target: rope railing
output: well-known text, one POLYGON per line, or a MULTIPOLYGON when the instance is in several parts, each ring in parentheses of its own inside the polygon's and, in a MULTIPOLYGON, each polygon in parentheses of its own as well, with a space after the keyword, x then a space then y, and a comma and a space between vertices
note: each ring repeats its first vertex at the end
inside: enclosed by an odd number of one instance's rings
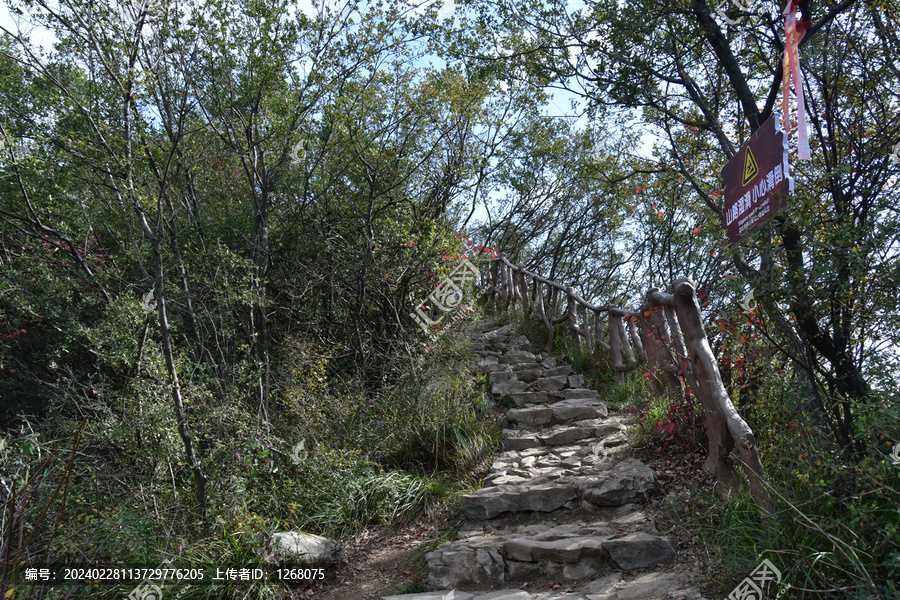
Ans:
POLYGON ((551 352, 558 325, 567 325, 576 355, 581 353, 582 343, 590 356, 599 361, 604 351, 610 355, 616 383, 625 382, 625 374, 645 364, 658 392, 674 398, 693 392, 700 400, 706 420, 710 454, 703 468, 717 471, 720 483, 735 493, 741 483, 732 451, 737 447, 753 495, 758 506, 767 513, 771 511, 764 471, 753 432, 737 411, 728 394, 703 326, 699 301, 694 283, 688 277, 673 281, 671 294, 655 288, 648 289, 643 305, 637 311, 610 305, 597 306, 581 298, 573 288, 550 280, 512 263, 501 253, 489 263, 481 278, 484 292, 496 311, 511 312, 520 304, 523 317, 535 316, 549 332, 544 351, 551 352))

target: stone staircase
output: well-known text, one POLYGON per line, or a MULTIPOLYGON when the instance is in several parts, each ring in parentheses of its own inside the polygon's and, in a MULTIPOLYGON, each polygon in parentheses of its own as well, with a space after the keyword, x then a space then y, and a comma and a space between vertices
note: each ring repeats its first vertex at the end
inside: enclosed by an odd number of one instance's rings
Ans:
POLYGON ((624 415, 610 416, 596 391, 584 388, 584 378, 553 358, 524 351, 530 340, 516 333, 514 324, 498 327, 494 321, 483 321, 472 332, 478 356, 472 368, 491 377, 493 398, 512 407, 506 414, 503 433, 503 451, 495 460, 480 489, 462 498, 462 511, 468 522, 455 541, 443 544, 427 556, 431 592, 384 597, 409 600, 703 600, 699 592, 690 585, 687 575, 677 569, 678 553, 639 507, 657 484, 652 470, 630 455, 624 415))

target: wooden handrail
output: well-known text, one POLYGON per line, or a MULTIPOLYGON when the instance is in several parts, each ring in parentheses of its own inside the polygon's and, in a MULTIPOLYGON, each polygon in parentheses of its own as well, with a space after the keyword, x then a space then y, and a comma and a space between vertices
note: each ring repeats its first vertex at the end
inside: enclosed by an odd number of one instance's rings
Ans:
POLYGON ((575 353, 580 354, 582 337, 589 355, 599 360, 602 350, 610 354, 616 383, 624 383, 626 374, 645 364, 656 392, 675 398, 689 393, 688 386, 700 400, 705 414, 710 453, 704 468, 716 470, 720 481, 731 491, 738 491, 740 480, 731 450, 737 449, 757 505, 768 514, 771 510, 763 466, 752 430, 736 410, 726 390, 702 323, 699 301, 693 282, 687 278, 677 279, 672 286, 672 293, 666 293, 654 287, 647 291, 644 304, 636 310, 610 305, 597 306, 581 297, 574 289, 512 264, 501 252, 488 265, 489 274, 482 277, 483 291, 495 308, 500 304, 503 311, 514 311, 517 302, 521 303, 523 318, 534 314, 549 331, 545 351, 552 351, 556 325, 567 323, 575 353), (566 300, 565 310, 558 314, 560 296, 566 300), (606 321, 608 342, 603 340, 602 321, 606 321))

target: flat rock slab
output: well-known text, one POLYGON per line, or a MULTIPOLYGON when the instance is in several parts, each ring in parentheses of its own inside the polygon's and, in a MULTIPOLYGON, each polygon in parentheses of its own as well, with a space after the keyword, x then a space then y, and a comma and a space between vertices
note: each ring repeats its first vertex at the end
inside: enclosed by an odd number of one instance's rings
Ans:
MULTIPOLYGON (((543 375, 548 377, 559 376, 566 376, 574 374, 574 370, 569 366, 556 366, 548 367, 543 373, 543 375)), ((545 362, 541 364, 547 366, 547 361, 543 361, 545 362)))
POLYGON ((617 574, 591 583, 588 587, 586 598, 590 600, 670 600, 678 598, 696 600, 703 600, 701 594, 696 590, 692 588, 684 575, 677 573, 646 573, 628 581, 623 581, 621 575, 617 574))
POLYGON ((575 442, 593 437, 593 429, 586 427, 566 427, 540 436, 539 438, 542 443, 548 446, 561 446, 570 445, 575 442))
POLYGON ((507 325, 489 330, 482 337, 487 340, 493 340, 500 336, 506 336, 515 333, 517 327, 513 324, 507 324, 507 325))
POLYGON ((537 356, 529 352, 520 350, 512 350, 502 355, 499 359, 500 362, 506 364, 529 363, 534 363, 538 362, 537 356))
POLYGON ((537 391, 558 391, 568 387, 568 377, 560 375, 558 376, 549 377, 545 376, 539 379, 532 384, 532 390, 537 391))
POLYGON ((517 407, 521 407, 527 404, 543 404, 548 402, 549 400, 548 392, 539 391, 539 392, 530 391, 521 393, 510 394, 510 397, 517 407))
POLYGON ((508 437, 503 440, 503 450, 506 452, 523 450, 544 446, 543 442, 535 435, 525 435, 527 436, 508 437))
POLYGON ((642 498, 656 486, 656 478, 652 470, 637 459, 630 458, 622 461, 613 466, 611 470, 598 476, 585 477, 577 484, 581 497, 586 501, 597 506, 619 506, 642 498))
POLYGON ((569 389, 553 393, 564 400, 580 399, 599 400, 599 393, 595 390, 583 388, 578 388, 574 389, 569 389))
POLYGON ((658 564, 668 562, 674 555, 675 551, 668 539, 641 532, 636 532, 614 540, 606 540, 603 545, 609 553, 611 559, 623 570, 628 570, 652 566, 658 564))
POLYGON ((553 422, 554 416, 554 410, 550 407, 533 407, 535 408, 516 409, 512 409, 507 412, 506 417, 509 422, 531 427, 547 425, 553 422))
POLYGON ((468 600, 472 600, 476 597, 471 593, 455 590, 445 591, 438 591, 410 594, 395 595, 389 596, 383 596, 380 600, 468 600))
POLYGON ((577 563, 588 558, 602 558, 606 555, 603 550, 603 545, 607 538, 603 537, 571 537, 550 541, 543 541, 531 539, 513 539, 505 543, 500 553, 509 559, 524 562, 536 562, 577 563))
POLYGON ((506 512, 517 512, 528 511, 547 512, 555 510, 575 498, 576 494, 574 487, 567 485, 555 485, 551 484, 535 485, 521 484, 517 485, 502 485, 483 488, 471 494, 462 497, 462 511, 465 517, 471 520, 480 520, 489 519, 506 512))
POLYGON ((529 390, 529 384, 523 381, 509 380, 495 380, 492 385, 491 392, 492 394, 500 396, 503 398, 507 397, 512 394, 519 394, 529 390))

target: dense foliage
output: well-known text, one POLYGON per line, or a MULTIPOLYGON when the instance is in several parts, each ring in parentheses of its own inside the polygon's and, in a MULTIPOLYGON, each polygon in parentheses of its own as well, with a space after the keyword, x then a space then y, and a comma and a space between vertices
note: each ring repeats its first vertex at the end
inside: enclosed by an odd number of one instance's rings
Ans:
MULTIPOLYGON (((895 0, 859 0, 802 6, 814 24, 801 47, 814 160, 791 163, 797 186, 788 211, 740 246, 730 247, 722 229, 721 168, 768 116, 781 114, 782 7, 770 2, 709 4, 707 0, 663 1, 469 0, 416 6, 394 1, 297 4, 251 0, 109 2, 6 0, 14 21, 0 36, 0 478, 4 523, 23 528, 1 538, 0 552, 25 561, 39 554, 151 562, 176 548, 195 559, 248 556, 274 528, 302 528, 335 535, 429 505, 446 490, 444 476, 467 477, 496 440, 464 353, 447 336, 429 353, 410 315, 448 269, 448 258, 476 260, 459 229, 547 277, 573 285, 587 300, 636 306, 647 289, 686 275, 696 279, 728 390, 757 435, 783 510, 779 527, 759 529, 753 510, 709 508, 736 533, 723 552, 752 557, 775 548, 797 586, 857 595, 897 593, 899 501, 891 452, 900 439, 900 319, 897 308, 900 165, 900 8, 895 0), (574 99, 570 113, 550 117, 543 107, 553 88, 574 99)), ((655 400, 639 409, 651 426, 643 433, 701 444, 696 410, 655 400)), ((643 386, 631 380, 615 392, 636 405, 643 386)))

